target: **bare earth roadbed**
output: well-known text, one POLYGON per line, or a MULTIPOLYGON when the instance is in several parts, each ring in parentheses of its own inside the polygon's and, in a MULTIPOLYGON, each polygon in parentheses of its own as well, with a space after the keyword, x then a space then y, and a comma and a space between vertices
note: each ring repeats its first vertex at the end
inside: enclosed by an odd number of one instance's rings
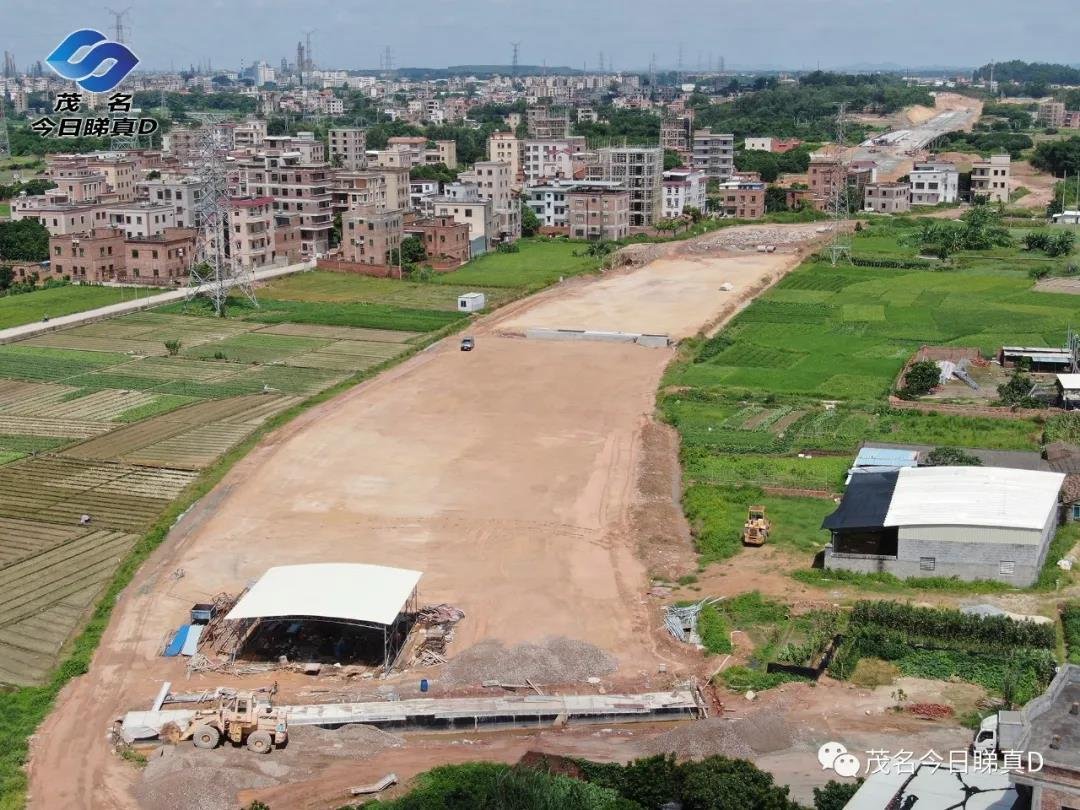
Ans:
MULTIPOLYGON (((649 573, 636 553, 641 457, 659 380, 674 351, 623 344, 532 341, 505 334, 525 325, 570 325, 576 328, 663 331, 684 337, 729 315, 798 262, 799 256, 789 253, 668 257, 635 271, 613 273, 598 281, 572 282, 509 308, 476 326, 477 350, 462 354, 451 339, 303 415, 266 439, 179 523, 122 594, 88 674, 68 684, 31 747, 30 805, 41 808, 138 807, 132 791, 140 772, 111 753, 103 737, 113 719, 127 709, 148 705, 164 679, 188 690, 231 683, 219 675, 184 676, 183 662, 156 656, 163 636, 180 622, 190 604, 222 591, 236 592, 272 565, 314 561, 370 562, 422 570, 421 601, 454 603, 466 612, 450 652, 452 656, 484 640, 512 645, 560 636, 586 641, 617 657, 620 675, 632 678, 665 660, 655 638, 656 618, 644 597, 649 573), (731 293, 717 290, 724 281, 737 285, 731 293)), ((175 807, 196 806, 179 795, 175 807)))

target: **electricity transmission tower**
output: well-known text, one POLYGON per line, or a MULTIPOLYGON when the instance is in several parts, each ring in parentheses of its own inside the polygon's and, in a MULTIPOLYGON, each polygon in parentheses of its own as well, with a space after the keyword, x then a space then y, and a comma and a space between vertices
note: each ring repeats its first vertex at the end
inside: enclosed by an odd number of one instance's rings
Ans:
POLYGON ((831 264, 834 268, 841 260, 851 261, 851 245, 850 236, 842 227, 842 223, 849 217, 848 182, 848 167, 844 157, 846 104, 840 103, 835 123, 835 140, 836 148, 829 193, 829 211, 832 224, 832 239, 827 249, 831 264))
POLYGON ((114 17, 114 41, 120 43, 126 43, 126 29, 124 25, 124 18, 130 10, 130 6, 118 12, 110 8, 106 7, 106 11, 114 17))
MULTIPOLYGON (((110 8, 105 8, 114 18, 114 41, 121 43, 126 43, 128 37, 129 27, 125 26, 124 21, 130 10, 130 6, 120 11, 116 11, 110 8)), ((139 139, 137 135, 121 136, 114 135, 110 141, 110 149, 114 151, 125 151, 139 148, 139 139)))
POLYGON ((521 43, 520 41, 516 42, 511 42, 512 48, 512 76, 517 77, 519 70, 519 51, 521 43))
POLYGON ((231 254, 229 242, 229 188, 225 161, 226 143, 220 126, 208 120, 202 128, 199 138, 199 175, 203 182, 201 199, 196 207, 201 223, 190 272, 190 281, 186 298, 189 302, 199 293, 206 294, 218 316, 224 316, 228 294, 235 289, 257 306, 254 288, 254 271, 242 269, 231 254))

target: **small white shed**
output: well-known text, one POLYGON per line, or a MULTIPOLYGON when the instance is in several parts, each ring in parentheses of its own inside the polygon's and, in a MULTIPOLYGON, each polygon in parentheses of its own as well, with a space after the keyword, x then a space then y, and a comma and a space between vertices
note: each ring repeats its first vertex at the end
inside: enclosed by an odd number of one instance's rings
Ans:
POLYGON ((458 310, 465 312, 475 312, 483 310, 486 305, 486 298, 484 293, 471 292, 460 295, 458 299, 458 310))

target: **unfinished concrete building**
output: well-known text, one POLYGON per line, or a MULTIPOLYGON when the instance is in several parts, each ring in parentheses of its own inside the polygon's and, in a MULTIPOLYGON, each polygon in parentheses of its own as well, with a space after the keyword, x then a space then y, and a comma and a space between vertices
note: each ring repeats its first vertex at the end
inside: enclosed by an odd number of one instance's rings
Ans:
POLYGON ((526 114, 526 125, 528 137, 541 139, 558 138, 567 138, 571 133, 571 123, 569 110, 545 105, 536 105, 528 108, 526 114))
POLYGON ((692 110, 683 114, 671 113, 665 113, 661 119, 660 138, 660 144, 663 149, 677 152, 685 163, 689 163, 692 159, 694 140, 693 124, 694 118, 692 110))
POLYGON ((359 170, 366 167, 366 130, 359 128, 329 129, 328 139, 330 162, 347 170, 359 170))
POLYGON ((695 132, 693 136, 692 153, 692 168, 704 174, 708 177, 722 182, 728 180, 734 172, 734 135, 713 133, 707 128, 695 132))
POLYGON ((630 227, 652 227, 663 215, 663 150, 659 147, 624 146, 603 148, 587 154, 587 179, 617 183, 629 192, 630 227))

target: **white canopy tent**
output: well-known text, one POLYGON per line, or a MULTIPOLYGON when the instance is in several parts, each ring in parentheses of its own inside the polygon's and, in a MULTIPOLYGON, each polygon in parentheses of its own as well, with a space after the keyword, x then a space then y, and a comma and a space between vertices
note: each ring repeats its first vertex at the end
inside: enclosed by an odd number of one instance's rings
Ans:
POLYGON ((382 632, 384 641, 384 667, 389 670, 400 644, 394 643, 407 621, 406 614, 416 612, 417 585, 423 573, 417 571, 376 565, 343 563, 316 563, 271 567, 242 597, 226 617, 226 621, 250 620, 253 628, 262 619, 313 619, 358 626, 382 632))

